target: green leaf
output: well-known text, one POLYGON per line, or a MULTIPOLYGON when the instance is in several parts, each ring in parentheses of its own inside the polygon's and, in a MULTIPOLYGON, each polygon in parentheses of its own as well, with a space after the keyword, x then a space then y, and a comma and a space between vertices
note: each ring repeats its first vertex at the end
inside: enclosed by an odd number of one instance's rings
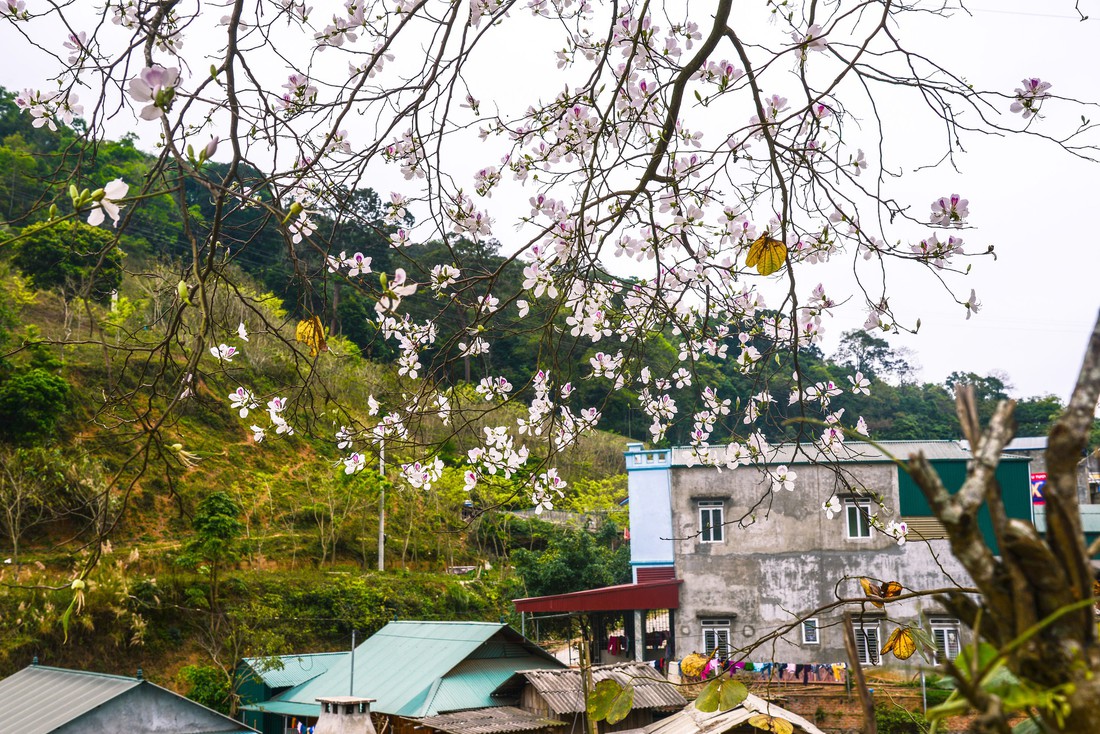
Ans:
MULTIPOLYGON (((997 649, 989 643, 981 642, 977 649, 976 667, 980 680, 985 674, 988 667, 998 655, 997 649)), ((975 668, 975 650, 973 646, 967 646, 961 651, 956 661, 957 666, 963 675, 970 679, 972 672, 975 668)))
POLYGON ((707 683, 700 692, 695 701, 695 706, 698 710, 708 713, 717 711, 719 707, 719 698, 721 683, 720 678, 714 678, 707 683))
POLYGON ((719 709, 723 711, 731 709, 741 704, 746 698, 748 694, 747 689, 740 681, 732 680, 726 680, 721 686, 719 697, 719 709))
POLYGON ((727 675, 710 680, 704 687, 698 696, 695 703, 697 709, 706 713, 729 710, 737 706, 744 701, 747 696, 747 689, 741 682, 730 679, 727 675))
POLYGON ((606 679, 597 683, 590 695, 587 704, 587 711, 590 717, 597 721, 606 720, 609 725, 617 723, 625 718, 632 709, 634 690, 633 686, 624 686, 616 681, 610 679, 606 679))

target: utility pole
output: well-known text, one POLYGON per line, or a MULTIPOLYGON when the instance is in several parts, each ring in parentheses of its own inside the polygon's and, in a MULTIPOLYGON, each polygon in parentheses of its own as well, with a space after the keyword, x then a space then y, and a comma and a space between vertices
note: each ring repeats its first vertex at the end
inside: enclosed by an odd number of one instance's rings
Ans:
MULTIPOLYGON (((844 616, 845 645, 849 660, 848 666, 853 675, 859 697, 864 720, 864 734, 877 734, 877 726, 873 698, 867 687, 860 661, 851 613, 846 612, 844 616)), ((864 646, 870 651, 870 643, 865 634, 863 641, 864 646)))
POLYGON ((381 478, 380 489, 379 512, 378 551, 378 571, 384 571, 385 520, 385 458, 384 441, 380 443, 379 472, 381 478))
POLYGON ((356 636, 356 631, 353 627, 351 638, 350 672, 349 679, 349 696, 354 696, 354 672, 355 658, 356 636))

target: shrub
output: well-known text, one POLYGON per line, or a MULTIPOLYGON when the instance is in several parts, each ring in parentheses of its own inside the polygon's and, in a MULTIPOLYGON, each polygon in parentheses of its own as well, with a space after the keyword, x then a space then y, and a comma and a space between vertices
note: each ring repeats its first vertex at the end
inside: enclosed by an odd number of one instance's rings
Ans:
POLYGON ((878 734, 922 734, 928 731, 929 725, 922 712, 914 712, 893 704, 880 703, 875 706, 875 715, 878 734))

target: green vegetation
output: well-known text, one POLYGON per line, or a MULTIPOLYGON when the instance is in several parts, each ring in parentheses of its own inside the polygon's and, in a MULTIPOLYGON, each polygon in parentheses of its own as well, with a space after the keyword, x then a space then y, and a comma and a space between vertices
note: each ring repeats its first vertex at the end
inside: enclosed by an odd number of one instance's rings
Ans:
POLYGON ((875 707, 875 716, 877 731, 881 734, 922 734, 928 731, 929 725, 923 714, 918 711, 914 712, 894 704, 878 703, 875 707))

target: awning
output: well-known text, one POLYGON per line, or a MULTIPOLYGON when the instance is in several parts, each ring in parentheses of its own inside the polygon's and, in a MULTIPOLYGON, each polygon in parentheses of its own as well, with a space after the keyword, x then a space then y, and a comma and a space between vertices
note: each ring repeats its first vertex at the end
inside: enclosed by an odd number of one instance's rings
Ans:
POLYGON ((668 609, 679 609, 679 587, 683 580, 669 579, 620 585, 563 594, 512 600, 518 612, 581 612, 668 609))

